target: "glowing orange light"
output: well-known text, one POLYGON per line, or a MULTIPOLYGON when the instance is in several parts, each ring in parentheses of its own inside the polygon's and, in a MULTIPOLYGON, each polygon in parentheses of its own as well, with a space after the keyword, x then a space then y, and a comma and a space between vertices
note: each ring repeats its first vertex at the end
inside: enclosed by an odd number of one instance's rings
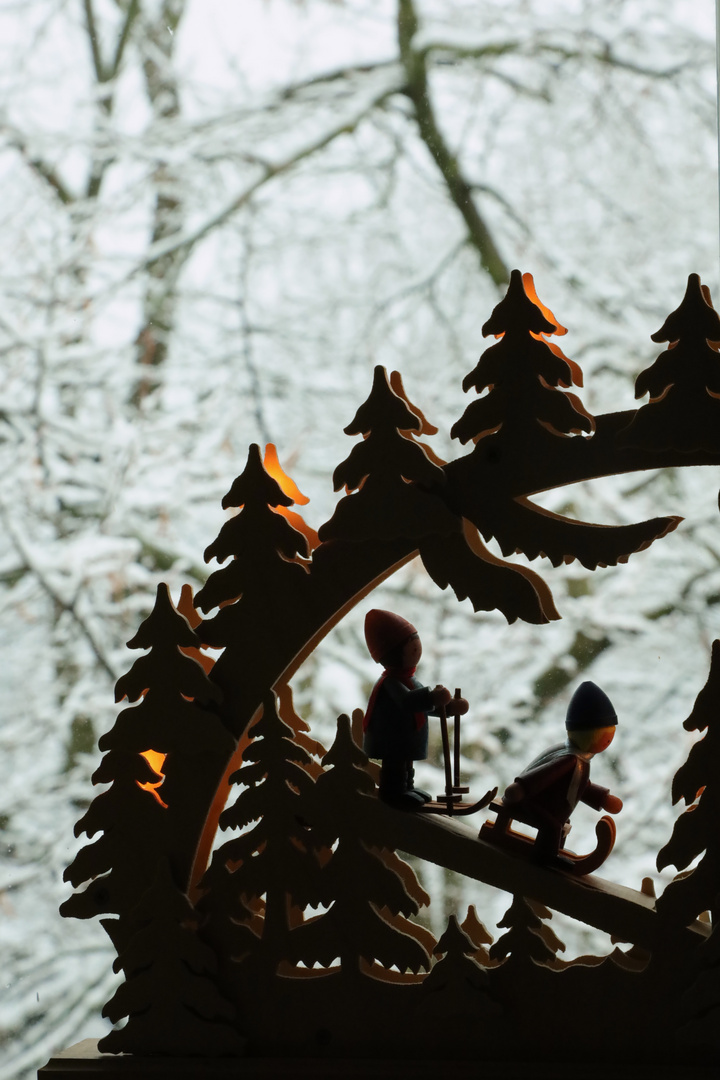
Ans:
POLYGON ((138 785, 142 790, 150 792, 159 803, 166 809, 168 804, 164 802, 158 792, 158 789, 163 783, 165 776, 162 770, 166 759, 166 755, 152 750, 147 750, 140 755, 147 761, 151 768, 159 777, 158 782, 148 782, 142 783, 138 782, 138 785))
POLYGON ((305 505, 309 502, 309 498, 302 494, 292 478, 287 475, 280 465, 275 444, 267 443, 263 464, 266 471, 276 480, 284 494, 293 500, 297 505, 305 505))
POLYGON ((567 333, 567 328, 563 326, 559 322, 551 310, 538 298, 534 283, 533 276, 529 273, 523 273, 522 278, 525 292, 528 297, 542 312, 545 317, 556 326, 555 334, 561 336, 567 333))
MULTIPOLYGON (((270 443, 266 446, 263 464, 266 471, 278 484, 282 491, 286 495, 299 505, 306 505, 310 499, 302 493, 292 479, 284 471, 280 465, 275 445, 270 443)), ((317 532, 308 525, 300 515, 287 507, 280 506, 275 508, 278 513, 285 517, 294 528, 305 536, 311 549, 315 548, 319 543, 317 532)))

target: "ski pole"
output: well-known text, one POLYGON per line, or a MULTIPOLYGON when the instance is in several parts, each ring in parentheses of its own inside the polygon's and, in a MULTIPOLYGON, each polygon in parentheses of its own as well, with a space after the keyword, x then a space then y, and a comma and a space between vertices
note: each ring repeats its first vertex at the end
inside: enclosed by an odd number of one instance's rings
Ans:
POLYGON ((448 814, 452 815, 452 806, 454 799, 452 776, 447 717, 445 705, 441 705, 438 710, 441 725, 441 729, 445 775, 445 798, 448 814))
MULTIPOLYGON (((453 790, 457 793, 464 794, 469 792, 469 788, 460 784, 460 748, 461 744, 460 727, 460 716, 456 712, 454 719, 453 753, 454 759, 454 777, 453 790)), ((461 696, 461 688, 456 688, 454 697, 457 701, 461 696)))

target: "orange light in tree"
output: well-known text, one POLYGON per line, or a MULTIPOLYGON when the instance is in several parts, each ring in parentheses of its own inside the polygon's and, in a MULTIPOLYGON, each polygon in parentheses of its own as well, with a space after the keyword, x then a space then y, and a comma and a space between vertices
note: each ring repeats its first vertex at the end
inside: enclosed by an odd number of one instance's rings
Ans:
POLYGON ((541 311, 546 318, 556 326, 555 335, 562 336, 568 333, 567 328, 562 325, 553 313, 539 298, 536 291, 532 274, 528 273, 523 273, 522 279, 525 292, 527 296, 541 311))
POLYGON ((159 803, 165 808, 167 808, 167 803, 165 803, 159 794, 158 790, 164 781, 165 776, 162 770, 165 762, 166 755, 152 750, 148 750, 140 754, 148 763, 153 771, 158 775, 159 779, 157 782, 148 782, 142 783, 137 781, 138 785, 142 790, 150 792, 159 803))
MULTIPOLYGON (((294 501, 298 505, 306 505, 310 499, 302 493, 292 479, 283 470, 278 458, 276 446, 271 443, 267 443, 265 451, 263 465, 267 473, 277 482, 283 493, 294 501)), ((276 512, 284 516, 294 528, 305 536, 311 549, 315 548, 319 543, 317 532, 308 525, 300 515, 286 507, 281 506, 274 508, 276 512)))

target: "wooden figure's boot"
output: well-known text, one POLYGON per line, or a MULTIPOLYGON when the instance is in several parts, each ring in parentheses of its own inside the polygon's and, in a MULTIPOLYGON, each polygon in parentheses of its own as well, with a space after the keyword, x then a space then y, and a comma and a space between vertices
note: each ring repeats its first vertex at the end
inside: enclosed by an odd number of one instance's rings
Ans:
POLYGON ((379 783, 379 795, 380 799, 390 805, 403 809, 416 810, 423 806, 425 801, 420 794, 407 789, 407 763, 393 760, 382 759, 379 783))

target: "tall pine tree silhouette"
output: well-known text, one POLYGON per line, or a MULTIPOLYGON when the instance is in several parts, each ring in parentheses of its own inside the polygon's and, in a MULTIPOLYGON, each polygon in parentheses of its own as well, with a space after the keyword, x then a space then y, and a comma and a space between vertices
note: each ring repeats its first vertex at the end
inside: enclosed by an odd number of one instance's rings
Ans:
POLYGON ((660 450, 669 448, 687 451, 716 448, 720 418, 720 359, 716 346, 720 339, 720 319, 711 302, 709 291, 703 286, 697 274, 691 274, 680 306, 668 316, 661 329, 651 336, 654 342, 669 342, 669 346, 636 380, 635 395, 638 399, 649 393, 651 401, 639 409, 623 436, 624 445, 638 445, 660 450))
POLYGON ((229 754, 234 743, 210 706, 216 705, 221 695, 198 662, 181 650, 198 648, 199 640, 185 619, 173 606, 166 584, 158 585, 155 607, 128 644, 129 648, 148 650, 116 684, 116 700, 140 701, 119 714, 114 727, 99 740, 100 749, 107 752, 93 778, 96 783, 111 783, 110 789, 98 795, 76 827, 76 835, 102 833, 101 838, 80 851, 64 875, 76 887, 91 878, 96 879, 85 891, 70 898, 61 908, 63 914, 85 917, 102 912, 124 913, 151 879, 159 851, 169 852, 179 878, 186 877, 188 866, 187 852, 196 847, 202 823, 196 820, 188 793, 204 783, 213 786, 217 759, 229 754), (154 752, 154 760, 161 762, 162 776, 151 768, 144 754, 154 752))
POLYGON ((257 443, 249 447, 246 465, 221 502, 224 508, 238 508, 239 512, 224 523, 215 541, 203 553, 207 563, 214 558, 225 565, 213 572, 194 598, 195 605, 205 612, 220 608, 211 618, 203 620, 198 628, 203 644, 225 648, 212 669, 212 678, 223 691, 222 715, 227 726, 233 731, 240 718, 253 714, 256 702, 253 693, 262 674, 270 662, 268 656, 260 653, 259 641, 273 642, 277 648, 287 626, 287 593, 292 593, 296 604, 304 600, 309 574, 303 559, 310 554, 309 541, 279 511, 292 505, 293 501, 264 467, 257 443))
MULTIPOLYGON (((196 906, 204 917, 202 935, 211 943, 219 958, 222 979, 226 985, 231 985, 236 974, 233 964, 256 952, 263 929, 264 901, 257 896, 248 898, 251 907, 246 906, 240 891, 244 875, 236 873, 237 867, 228 857, 225 847, 214 852, 210 865, 202 878, 201 889, 203 893, 196 906)), ((308 754, 299 756, 302 766, 315 780, 322 770, 319 759, 327 752, 320 742, 311 737, 309 725, 298 715, 294 708, 292 691, 289 685, 283 684, 277 690, 277 712, 280 719, 291 728, 290 741, 308 754)))
MULTIPOLYGON (((418 538, 437 532, 444 534, 459 530, 460 522, 433 490, 444 485, 444 474, 423 446, 412 439, 412 432, 421 433, 424 418, 392 387, 384 367, 376 366, 370 395, 357 411, 353 420, 344 430, 346 434, 365 436, 332 474, 335 491, 345 487, 348 493, 338 504, 332 517, 319 530, 320 540, 339 539, 355 541, 384 539, 388 537, 418 538)), ((404 395, 401 383, 395 383, 404 395)))
POLYGON ((537 299, 531 275, 514 270, 506 294, 482 329, 483 336, 502 335, 499 341, 484 352, 475 368, 463 380, 463 390, 488 391, 486 395, 471 403, 450 433, 462 442, 475 441, 497 434, 501 443, 511 443, 518 439, 523 440, 531 453, 546 442, 548 434, 560 436, 594 431, 594 421, 575 394, 564 392, 572 385, 583 387, 582 369, 564 355, 557 345, 546 340, 547 336, 566 334, 566 330, 537 299))
POLYGON ((305 962, 316 960, 326 967, 339 958, 341 970, 346 978, 353 979, 368 971, 376 961, 386 969, 396 966, 401 972, 415 972, 430 966, 426 932, 410 922, 410 916, 418 913, 420 902, 429 902, 408 864, 400 863, 395 855, 386 851, 382 836, 375 834, 363 818, 363 803, 375 795, 375 782, 366 770, 367 758, 353 740, 349 718, 344 714, 339 717, 336 739, 322 763, 325 769, 316 782, 316 810, 312 820, 315 833, 326 848, 337 843, 323 869, 323 902, 330 905, 329 910, 309 924, 305 942, 305 962))
POLYGON ((216 540, 207 547, 204 556, 206 562, 216 559, 222 563, 230 559, 227 565, 213 572, 195 598, 195 605, 205 612, 225 604, 214 618, 203 621, 201 631, 207 644, 218 646, 237 644, 238 609, 234 607, 234 601, 264 602, 266 619, 282 618, 282 609, 276 596, 278 588, 268 589, 269 584, 275 586, 301 578, 307 573, 300 558, 309 555, 308 540, 275 509, 292 506, 293 500, 282 491, 278 483, 264 468, 258 444, 251 444, 245 468, 235 480, 222 501, 223 508, 239 508, 239 513, 224 523, 216 540))
MULTIPOLYGON (((246 787, 220 817, 220 828, 246 830, 222 844, 213 858, 213 871, 203 883, 210 891, 202 905, 216 920, 223 915, 222 906, 226 904, 225 917, 240 923, 244 920, 243 909, 259 898, 265 899, 264 917, 257 946, 251 950, 266 969, 275 970, 282 961, 293 962, 299 956, 305 925, 294 926, 292 907, 303 909, 321 902, 320 867, 315 836, 305 823, 314 800, 314 782, 307 768, 311 762, 310 756, 294 739, 292 729, 278 717, 274 694, 265 699, 262 715, 250 730, 253 740, 244 753, 244 764, 231 778, 231 782, 246 787), (222 892, 211 892, 219 876, 223 881, 222 892), (229 872, 230 882, 222 878, 222 866, 229 872)), ((243 945, 253 944, 243 928, 240 933, 243 945)), ((236 938, 238 931, 228 931, 236 938)))
POLYGON ((715 640, 712 647, 711 665, 708 680, 696 699, 692 712, 683 725, 687 731, 705 731, 704 737, 692 746, 686 761, 675 774, 672 787, 672 800, 675 805, 682 797, 689 808, 676 821, 671 838, 658 854, 657 865, 660 870, 671 864, 682 872, 697 856, 703 856, 691 872, 669 884, 657 902, 658 913, 684 926, 705 911, 714 908, 720 889, 720 640, 715 640))

